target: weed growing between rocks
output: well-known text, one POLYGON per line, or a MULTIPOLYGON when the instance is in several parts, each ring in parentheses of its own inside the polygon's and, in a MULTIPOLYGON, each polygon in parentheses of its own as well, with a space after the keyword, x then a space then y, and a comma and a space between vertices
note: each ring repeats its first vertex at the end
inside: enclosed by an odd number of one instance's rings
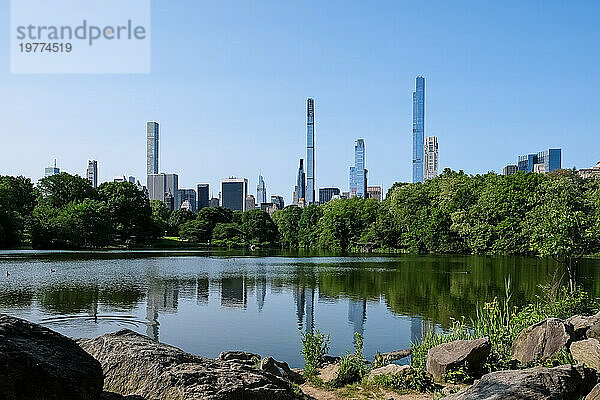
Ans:
POLYGON ((355 352, 351 354, 349 353, 342 357, 340 362, 338 375, 333 382, 333 386, 338 387, 342 387, 342 386, 360 381, 368 372, 367 361, 364 356, 363 351, 363 340, 361 335, 355 332, 355 352))
POLYGON ((302 333, 302 353, 305 360, 304 377, 310 378, 315 376, 318 368, 322 367, 324 356, 329 352, 329 341, 330 343, 329 335, 326 336, 318 330, 311 332, 302 333))

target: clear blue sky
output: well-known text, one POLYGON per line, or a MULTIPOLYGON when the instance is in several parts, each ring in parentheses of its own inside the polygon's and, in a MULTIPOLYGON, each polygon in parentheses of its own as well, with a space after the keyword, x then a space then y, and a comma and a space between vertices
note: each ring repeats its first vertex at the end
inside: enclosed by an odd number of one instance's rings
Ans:
POLYGON ((600 3, 593 1, 300 1, 152 1, 152 73, 148 75, 10 75, 9 50, 9 2, 4 0, 0 12, 2 27, 0 38, 0 174, 22 174, 37 180, 55 157, 67 172, 84 174, 88 158, 98 159, 101 181, 120 175, 145 176, 145 120, 158 120, 162 124, 160 171, 180 173, 180 186, 192 187, 199 182, 209 182, 216 196, 219 179, 230 176, 247 177, 254 194, 260 169, 265 177, 268 194, 282 194, 290 202, 299 157, 305 157, 305 98, 316 98, 317 186, 348 187, 348 168, 352 164, 354 139, 364 137, 371 183, 388 187, 395 181, 410 181, 411 164, 412 94, 416 74, 426 76, 426 134, 440 137, 440 168, 449 167, 475 173, 498 170, 522 153, 535 152, 550 147, 563 147, 563 167, 589 167, 599 161, 600 46, 600 3))

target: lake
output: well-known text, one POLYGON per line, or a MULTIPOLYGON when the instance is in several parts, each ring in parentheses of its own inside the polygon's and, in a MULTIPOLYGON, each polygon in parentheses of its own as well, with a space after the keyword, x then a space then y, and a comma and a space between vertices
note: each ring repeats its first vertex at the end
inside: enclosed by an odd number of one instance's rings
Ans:
MULTIPOLYGON (((71 337, 92 337, 126 327, 194 354, 214 358, 223 350, 244 350, 286 361, 293 367, 302 367, 300 332, 316 329, 331 335, 331 354, 339 355, 352 350, 354 331, 364 335, 365 355, 370 358, 378 351, 385 352, 408 348, 411 341, 418 341, 424 333, 450 327, 452 318, 464 316, 467 323, 474 315, 476 306, 495 297, 504 298, 506 279, 510 276, 514 304, 519 305, 534 300, 539 291, 538 285, 550 281, 557 268, 552 260, 520 257, 508 257, 380 255, 343 257, 324 254, 247 254, 222 251, 43 252, 31 251, 0 251, 0 312, 36 322, 71 337)), ((600 297, 600 260, 583 260, 579 280, 590 293, 600 297)))

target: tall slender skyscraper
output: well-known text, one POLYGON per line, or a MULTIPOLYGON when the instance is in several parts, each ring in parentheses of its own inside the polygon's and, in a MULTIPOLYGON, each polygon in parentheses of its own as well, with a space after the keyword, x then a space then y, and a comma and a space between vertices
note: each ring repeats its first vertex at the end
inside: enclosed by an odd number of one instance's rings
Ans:
POLYGON ((350 167, 350 193, 354 196, 364 198, 366 198, 366 180, 365 157, 365 144, 363 139, 357 139, 355 145, 355 163, 354 167, 350 167))
POLYGON ((262 174, 259 174, 257 189, 257 193, 256 200, 258 204, 259 205, 263 203, 267 203, 267 199, 266 186, 262 174))
POLYGON ((315 142, 314 115, 314 99, 308 97, 307 102, 307 153, 306 191, 305 196, 306 204, 309 205, 316 202, 315 195, 315 148, 314 150, 315 142))
POLYGON ((147 175, 155 174, 159 174, 159 123, 155 121, 149 121, 146 123, 147 145, 147 175))
POLYGON ((436 136, 425 137, 424 154, 424 180, 432 179, 438 176, 438 140, 436 136))
POLYGON ((299 163, 299 167, 297 177, 297 194, 296 203, 301 199, 305 199, 306 197, 306 185, 305 181, 306 175, 304 169, 304 160, 300 159, 299 163))
POLYGON ((424 168, 423 170, 424 146, 425 118, 425 79, 421 76, 417 76, 416 81, 416 89, 413 93, 413 158, 412 162, 413 172, 413 183, 423 182, 423 178, 424 168))
POLYGON ((96 160, 88 160, 88 167, 86 173, 86 177, 92 186, 92 187, 96 188, 98 185, 98 164, 96 160))

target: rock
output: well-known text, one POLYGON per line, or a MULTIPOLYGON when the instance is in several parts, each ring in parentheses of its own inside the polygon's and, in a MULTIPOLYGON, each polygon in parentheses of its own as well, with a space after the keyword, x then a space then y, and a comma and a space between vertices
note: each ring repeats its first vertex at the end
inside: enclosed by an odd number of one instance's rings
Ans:
POLYGON ((101 396, 101 400, 147 400, 140 396, 124 396, 114 393, 104 391, 101 396))
POLYGON ((330 364, 320 369, 318 369, 319 375, 319 376, 324 383, 331 382, 335 380, 338 377, 339 369, 340 364, 338 363, 336 364, 330 364))
POLYGON ((375 376, 384 375, 398 375, 409 372, 412 369, 410 365, 406 365, 388 364, 386 366, 371 370, 367 380, 372 380, 375 376))
POLYGON ((585 400, 600 400, 600 384, 597 384, 592 390, 586 397, 585 400))
POLYGON ((188 354, 175 347, 153 341, 149 338, 126 329, 115 333, 103 335, 94 339, 80 340, 80 346, 99 361, 105 373, 104 389, 124 396, 137 395, 147 400, 172 399, 183 399, 187 400, 256 399, 288 400, 295 398, 289 382, 279 377, 236 362, 208 359, 188 354))
POLYGON ((20 399, 35 400, 59 399, 64 400, 95 400, 100 399, 103 383, 102 369, 99 363, 77 345, 73 340, 49 329, 23 320, 5 315, 0 315, 0 399, 16 400, 20 399))
POLYGON ((587 338, 594 338, 600 341, 600 323, 596 323, 598 324, 593 325, 587 330, 586 334, 587 338))
POLYGON ((491 350, 491 343, 488 337, 472 340, 459 340, 441 344, 429 350, 427 356, 426 368, 428 373, 438 380, 442 378, 446 373, 455 368, 464 367, 469 370, 475 371, 482 367, 486 360, 491 350))
POLYGON ((553 368, 538 367, 521 370, 511 370, 494 372, 484 376, 472 386, 446 398, 448 400, 556 400, 567 400, 578 399, 587 394, 596 385, 596 375, 593 370, 579 366, 565 365, 553 368))
POLYGON ((340 363, 339 362, 341 361, 341 357, 337 356, 325 355, 322 360, 323 364, 323 366, 340 363))
POLYGON ((384 363, 388 363, 402 359, 407 357, 411 355, 413 350, 409 349, 403 349, 405 350, 400 350, 391 352, 383 353, 379 354, 384 363))
POLYGON ((265 357, 261 362, 260 369, 280 377, 286 379, 295 383, 301 384, 305 382, 303 376, 291 370, 287 363, 274 360, 272 357, 265 357))
POLYGON ((573 326, 574 334, 576 338, 585 338, 589 330, 593 327, 596 332, 600 331, 600 312, 595 315, 591 316, 581 316, 577 315, 567 319, 566 322, 571 324, 573 326))
POLYGON ((227 351, 225 352, 221 352, 217 358, 217 360, 237 362, 246 365, 251 366, 255 366, 255 360, 261 361, 261 356, 253 353, 240 351, 227 351))
POLYGON ((600 342, 596 339, 589 339, 580 341, 573 342, 570 347, 570 351, 573 357, 579 364, 583 364, 600 372, 600 342))
POLYGON ((573 328, 571 324, 555 318, 549 318, 527 328, 520 333, 513 343, 512 350, 512 358, 524 364, 535 362, 541 362, 550 358, 557 352, 570 344, 573 333, 573 328))

